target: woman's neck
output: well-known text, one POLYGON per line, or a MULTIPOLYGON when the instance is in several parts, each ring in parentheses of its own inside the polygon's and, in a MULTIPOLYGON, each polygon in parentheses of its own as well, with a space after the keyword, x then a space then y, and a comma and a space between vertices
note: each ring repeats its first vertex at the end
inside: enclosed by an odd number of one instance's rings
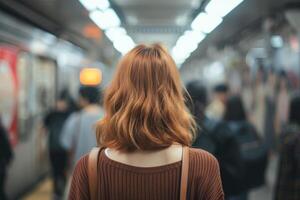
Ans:
POLYGON ((145 151, 139 150, 132 152, 124 152, 112 149, 108 149, 106 150, 107 154, 108 157, 112 160, 125 164, 138 167, 153 167, 166 165, 174 163, 180 161, 182 156, 182 145, 180 145, 174 144, 167 148, 161 150, 151 151, 145 151))

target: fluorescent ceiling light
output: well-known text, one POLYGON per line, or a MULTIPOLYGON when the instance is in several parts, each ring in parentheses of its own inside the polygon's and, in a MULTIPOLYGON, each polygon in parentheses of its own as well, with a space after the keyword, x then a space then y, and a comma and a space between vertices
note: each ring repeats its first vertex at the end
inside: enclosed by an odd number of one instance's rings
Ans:
POLYGON ((176 64, 181 64, 187 59, 185 58, 180 58, 173 56, 174 60, 176 64))
POLYGON ((180 58, 174 57, 174 59, 175 63, 179 66, 177 67, 180 68, 182 63, 184 63, 186 59, 187 58, 180 58))
POLYGON ((135 44, 133 40, 132 40, 130 36, 126 35, 123 35, 119 40, 115 40, 113 44, 116 49, 123 54, 125 54, 135 46, 135 44))
POLYGON ((193 21, 191 25, 192 29, 198 31, 204 32, 205 33, 209 33, 215 29, 222 21, 222 18, 212 15, 205 13, 200 13, 193 21))
POLYGON ((217 0, 211 0, 208 4, 205 9, 205 11, 211 15, 220 16, 218 17, 223 17, 225 16, 241 3, 244 1, 242 0, 221 0, 223 1, 217 0))
POLYGON ((114 27, 116 28, 111 28, 105 31, 106 36, 112 41, 115 42, 113 41, 118 40, 124 35, 126 35, 126 30, 124 28, 120 27, 114 27))
POLYGON ((179 49, 182 51, 186 51, 184 52, 190 53, 197 49, 198 45, 205 37, 205 35, 201 33, 193 31, 186 31, 177 41, 175 48, 175 49, 179 49))
POLYGON ((178 68, 180 68, 182 64, 183 64, 185 60, 175 60, 175 62, 178 66, 178 68))
POLYGON ((185 59, 190 56, 191 52, 187 51, 187 50, 182 48, 182 47, 175 46, 172 50, 172 56, 177 60, 181 60, 185 59))
POLYGON ((82 5, 88 10, 91 11, 97 9, 97 8, 103 10, 108 9, 110 6, 109 2, 107 1, 109 0, 79 0, 82 5))
MULTIPOLYGON (((186 31, 182 36, 178 38, 176 44, 172 50, 172 55, 177 63, 182 64, 198 46, 198 45, 206 36, 205 34, 212 32, 218 25, 222 23, 224 17, 241 3, 244 1, 242 0, 222 0, 224 1, 216 0, 211 0, 205 8, 205 12, 201 12, 193 21, 191 25, 192 31, 186 31)), ((279 38, 274 38, 273 41, 279 46, 280 40, 279 38)))
POLYGON ((121 22, 119 18, 113 9, 108 9, 104 11, 103 12, 98 10, 93 11, 90 13, 90 17, 101 29, 105 30, 109 28, 120 26, 121 22))
POLYGON ((200 32, 192 30, 193 31, 185 31, 183 35, 178 39, 175 46, 172 50, 172 56, 173 56, 176 63, 182 64, 190 55, 193 51, 197 49, 199 43, 204 39, 206 35, 200 32))
POLYGON ((201 32, 193 30, 188 30, 190 31, 185 31, 183 36, 187 39, 185 40, 191 43, 197 43, 197 44, 201 42, 205 37, 206 35, 201 32))
POLYGON ((197 49, 198 45, 198 43, 187 43, 182 40, 178 40, 179 42, 176 46, 176 51, 177 49, 181 51, 181 52, 185 52, 185 54, 189 54, 195 50, 197 49))

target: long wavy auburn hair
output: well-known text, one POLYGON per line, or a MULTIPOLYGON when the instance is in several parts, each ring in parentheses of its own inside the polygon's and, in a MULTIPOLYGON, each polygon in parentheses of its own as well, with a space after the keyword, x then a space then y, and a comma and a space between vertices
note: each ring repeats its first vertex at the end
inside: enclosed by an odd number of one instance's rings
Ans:
POLYGON ((123 57, 119 63, 115 76, 110 85, 106 90, 104 96, 104 103, 105 115, 103 119, 99 121, 96 127, 97 143, 102 146, 123 151, 146 150, 156 150, 165 148, 175 143, 189 146, 194 137, 195 129, 195 122, 185 106, 184 91, 177 68, 173 60, 164 47, 158 44, 148 45, 138 45, 123 57))

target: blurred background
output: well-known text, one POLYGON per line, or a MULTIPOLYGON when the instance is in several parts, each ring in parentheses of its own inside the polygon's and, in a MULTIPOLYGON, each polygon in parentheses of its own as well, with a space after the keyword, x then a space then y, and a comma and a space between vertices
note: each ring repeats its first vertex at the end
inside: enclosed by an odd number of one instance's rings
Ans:
MULTIPOLYGON (((300 1, 293 0, 134 0, 0 0, 0 119, 1 125, 0 164, 0 199, 63 199, 68 179, 68 162, 72 148, 63 142, 62 135, 68 131, 64 124, 68 117, 90 104, 96 103, 90 98, 95 88, 100 92, 109 84, 119 58, 137 44, 158 42, 165 45, 174 59, 180 72, 184 86, 194 82, 206 89, 206 100, 203 104, 202 114, 217 121, 226 121, 223 113, 229 112, 227 100, 234 96, 241 98, 245 115, 244 119, 255 128, 257 137, 266 149, 264 167, 257 172, 263 181, 244 191, 250 199, 299 199, 300 165, 292 166, 294 177, 298 182, 298 186, 282 184, 281 158, 288 155, 294 159, 290 163, 300 163, 300 158, 292 154, 300 151, 295 148, 298 144, 290 144, 296 150, 283 151, 282 143, 286 143, 285 132, 291 123, 297 125, 294 132, 299 132, 297 121, 300 106, 290 107, 299 90, 300 84, 300 53, 299 49, 300 29, 300 1), (280 198, 280 186, 287 192, 293 187, 299 193, 292 197, 280 198)), ((300 141, 298 135, 291 141, 300 141)), ((101 97, 97 97, 97 103, 101 101, 101 97)))

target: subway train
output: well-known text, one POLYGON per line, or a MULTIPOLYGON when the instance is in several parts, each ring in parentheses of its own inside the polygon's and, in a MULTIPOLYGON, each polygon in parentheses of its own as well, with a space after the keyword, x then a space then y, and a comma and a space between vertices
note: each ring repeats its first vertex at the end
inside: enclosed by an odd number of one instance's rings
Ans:
POLYGON ((7 177, 6 191, 10 199, 17 199, 29 189, 38 181, 48 173, 47 135, 41 133, 41 123, 45 114, 54 104, 60 90, 67 88, 72 96, 76 99, 76 93, 79 86, 79 73, 82 67, 87 66, 99 67, 105 75, 103 79, 103 84, 107 83, 111 74, 113 69, 106 66, 102 63, 87 59, 85 51, 67 41, 60 39, 53 35, 23 22, 7 14, 0 11, 0 103, 0 112, 1 120, 8 132, 10 141, 13 147, 14 154, 14 158, 9 167, 9 171, 7 177))

